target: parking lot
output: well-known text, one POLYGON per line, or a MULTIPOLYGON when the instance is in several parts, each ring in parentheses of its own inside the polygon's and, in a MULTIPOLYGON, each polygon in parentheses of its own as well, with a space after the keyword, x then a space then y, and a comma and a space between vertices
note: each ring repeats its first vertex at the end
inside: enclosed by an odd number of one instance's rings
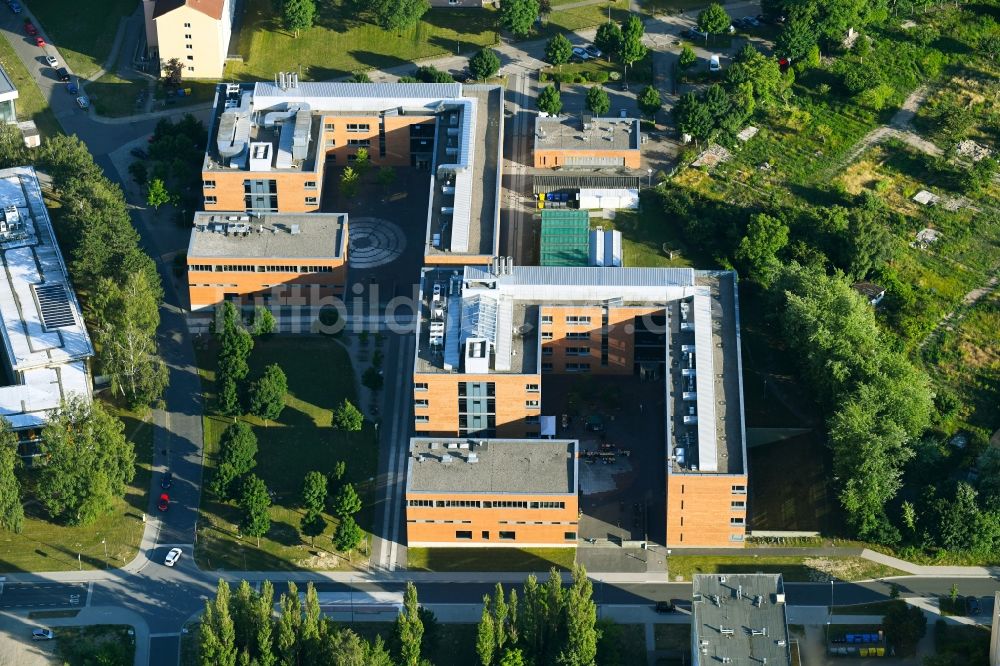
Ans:
POLYGON ((662 392, 650 389, 654 384, 641 382, 638 377, 553 375, 546 377, 542 405, 544 413, 557 415, 559 437, 579 439, 581 456, 580 472, 581 502, 580 538, 612 541, 647 540, 663 543, 665 539, 665 453, 662 400, 655 398, 662 392), (568 427, 562 427, 562 414, 569 416, 568 427))

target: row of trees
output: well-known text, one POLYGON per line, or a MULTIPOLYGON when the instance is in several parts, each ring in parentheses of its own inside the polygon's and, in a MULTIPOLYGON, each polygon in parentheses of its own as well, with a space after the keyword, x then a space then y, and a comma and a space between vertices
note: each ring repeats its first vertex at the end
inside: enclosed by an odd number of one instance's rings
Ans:
POLYGON ((597 626, 597 610, 592 598, 592 585, 583 566, 578 564, 573 569, 571 586, 564 588, 559 570, 553 567, 546 583, 540 585, 534 574, 528 576, 523 588, 523 598, 519 600, 516 590, 511 589, 508 597, 498 582, 493 596, 485 595, 482 616, 477 629, 476 649, 482 666, 509 666, 555 664, 567 666, 593 666, 596 662, 601 631, 597 626))
MULTIPOLYGON (((243 324, 239 311, 233 303, 225 301, 215 326, 215 332, 218 345, 217 376, 217 409, 222 414, 234 416, 244 414, 243 401, 239 389, 249 374, 249 358, 254 346, 254 336, 268 336, 276 329, 276 321, 268 308, 260 307, 255 310, 252 329, 248 330, 243 324)), ((247 411, 266 421, 276 420, 283 411, 288 388, 286 375, 278 364, 268 364, 260 377, 250 383, 246 393, 247 411)))
MULTIPOLYGON (((402 31, 415 25, 431 7, 426 0, 366 0, 356 8, 368 13, 376 24, 387 31, 402 31)), ((284 27, 294 32, 297 38, 299 33, 314 26, 317 16, 317 8, 315 0, 282 0, 281 5, 281 16, 284 27)))

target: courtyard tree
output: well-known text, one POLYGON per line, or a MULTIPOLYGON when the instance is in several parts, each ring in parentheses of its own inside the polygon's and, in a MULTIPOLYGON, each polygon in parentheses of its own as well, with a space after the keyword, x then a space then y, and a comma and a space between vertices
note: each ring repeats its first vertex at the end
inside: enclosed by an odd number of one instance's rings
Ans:
POLYGON ((236 490, 236 482, 243 476, 250 472, 256 465, 256 455, 258 451, 258 443, 257 438, 249 424, 241 420, 237 420, 226 428, 220 439, 220 451, 218 464, 211 485, 211 489, 220 499, 227 500, 231 498, 236 490))
POLYGON ((612 55, 619 53, 622 45, 623 36, 621 29, 617 23, 612 21, 609 21, 599 26, 595 38, 595 45, 600 49, 610 62, 612 55))
POLYGON ((660 93, 654 86, 648 85, 643 91, 637 100, 641 111, 654 120, 656 115, 662 107, 662 103, 660 93))
POLYGON ((516 36, 525 36, 529 34, 532 26, 539 15, 540 7, 538 0, 500 0, 500 8, 499 12, 501 25, 516 36))
POLYGON ((333 542, 336 549, 342 552, 347 552, 355 549, 361 542, 363 538, 363 532, 356 522, 352 515, 340 519, 334 532, 333 538, 333 542))
POLYGON ((321 472, 313 470, 307 473, 304 478, 301 498, 302 506, 309 511, 318 512, 322 511, 326 501, 327 493, 327 479, 321 472))
POLYGON ((274 333, 277 327, 277 322, 272 312, 268 307, 260 306, 256 306, 254 311, 253 324, 252 328, 254 336, 260 337, 274 333))
POLYGON ((496 75, 500 69, 501 63, 499 56, 496 51, 490 48, 483 48, 470 59, 469 68, 472 75, 479 80, 484 80, 496 75))
POLYGON ((722 34, 728 31, 731 24, 731 19, 723 7, 717 3, 712 3, 705 9, 700 12, 698 18, 698 27, 703 32, 711 34, 722 34))
POLYGON ((384 379, 381 371, 374 366, 371 366, 366 369, 362 376, 362 384, 366 387, 375 392, 379 391, 383 387, 384 379))
POLYGON ((627 80, 627 68, 644 59, 647 54, 647 47, 643 44, 642 39, 644 31, 644 26, 641 19, 636 14, 630 14, 623 30, 623 37, 620 58, 625 66, 626 78, 627 80))
POLYGON ((415 26, 431 7, 426 0, 371 0, 369 6, 374 15, 379 26, 386 30, 400 32, 415 26))
POLYGON ((353 169, 358 173, 359 177, 363 177, 369 170, 371 166, 371 161, 368 149, 364 147, 361 147, 357 149, 353 163, 353 169))
POLYGON ((21 485, 14 471, 23 464, 18 454, 18 446, 17 437, 11 428, 9 421, 5 418, 0 417, 0 528, 16 533, 21 533, 24 521, 24 510, 21 495, 21 485))
POLYGON ((558 33, 546 42, 545 51, 546 60, 551 64, 560 66, 569 61, 572 55, 572 44, 562 33, 558 33))
POLYGON ((260 537, 264 536, 270 528, 270 517, 269 512, 271 505, 271 499, 264 481, 254 474, 250 474, 243 480, 239 505, 244 514, 240 525, 241 533, 256 538, 258 548, 260 545, 260 537))
POLYGON ((341 196, 348 199, 355 197, 358 192, 360 173, 353 168, 349 166, 342 171, 339 187, 341 196))
POLYGON ((592 114, 599 117, 604 116, 610 111, 610 100, 606 91, 599 85, 594 85, 588 90, 586 98, 586 105, 592 114))
POLYGON ((679 55, 678 64, 681 69, 684 70, 690 69, 697 61, 697 56, 689 44, 684 44, 679 55))
POLYGON ((537 98, 536 103, 539 110, 550 115, 558 115, 562 108, 562 103, 559 91, 552 84, 543 89, 537 98))
POLYGON ((390 166, 386 165, 379 168, 376 176, 376 180, 380 186, 387 190, 396 180, 397 176, 395 169, 390 166))
POLYGON ((294 36, 297 38, 300 31, 313 27, 316 13, 316 8, 314 0, 283 0, 282 9, 282 22, 285 28, 294 32, 294 36))
POLYGON ((340 518, 345 518, 350 517, 357 513, 362 508, 362 502, 352 484, 346 482, 340 488, 334 498, 332 506, 334 515, 340 518))
POLYGON ((41 433, 41 460, 45 463, 39 470, 35 492, 39 501, 53 519, 73 525, 89 525, 112 509, 115 500, 124 496, 126 486, 135 476, 135 453, 133 445, 124 435, 124 423, 106 410, 100 402, 86 402, 73 396, 51 416, 41 433))
POLYGON ((326 528, 327 524, 321 513, 318 511, 309 510, 303 517, 300 524, 300 530, 304 536, 310 537, 310 545, 315 545, 315 538, 322 535, 326 528))
POLYGON ((251 384, 249 395, 250 412, 265 421, 276 420, 284 409, 288 387, 286 375, 278 364, 269 364, 260 378, 251 384))
POLYGON ((332 424, 334 428, 349 432, 356 432, 362 429, 364 421, 364 416, 346 397, 334 411, 332 418, 332 424))
POLYGON ((155 178, 149 182, 147 193, 147 204, 156 211, 163 205, 170 202, 171 197, 163 180, 159 178, 155 178))
POLYGON ((178 58, 170 58, 163 67, 163 71, 164 77, 169 85, 176 87, 181 85, 183 79, 184 65, 182 61, 178 58))

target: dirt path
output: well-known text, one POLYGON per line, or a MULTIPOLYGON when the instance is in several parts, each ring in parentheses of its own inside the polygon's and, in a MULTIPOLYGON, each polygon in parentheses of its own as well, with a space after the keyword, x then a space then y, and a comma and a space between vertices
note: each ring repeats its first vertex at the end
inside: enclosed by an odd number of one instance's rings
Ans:
POLYGON ((898 139, 920 151, 930 155, 939 156, 943 155, 943 151, 933 143, 919 136, 913 128, 912 121, 928 93, 928 87, 924 85, 913 91, 904 102, 888 123, 872 130, 859 140, 843 158, 829 172, 830 176, 840 171, 853 162, 871 147, 892 138, 898 139))
POLYGON ((1000 283, 1000 277, 994 276, 984 285, 970 291, 964 295, 960 304, 956 309, 949 312, 940 319, 932 331, 925 336, 918 346, 918 350, 923 350, 930 341, 936 338, 947 328, 951 328, 958 325, 970 310, 981 300, 996 290, 1000 283))

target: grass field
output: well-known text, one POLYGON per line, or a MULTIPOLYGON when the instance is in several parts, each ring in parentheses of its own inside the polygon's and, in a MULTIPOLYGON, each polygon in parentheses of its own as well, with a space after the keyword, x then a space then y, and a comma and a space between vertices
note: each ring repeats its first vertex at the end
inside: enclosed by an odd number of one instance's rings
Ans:
POLYGON ((521 571, 542 573, 546 572, 553 566, 563 570, 569 570, 575 562, 575 548, 544 548, 522 549, 494 548, 408 548, 407 553, 407 570, 442 571, 521 571))
MULTIPOLYGON (((285 409, 277 422, 266 424, 253 417, 246 417, 258 438, 257 473, 276 495, 271 512, 271 529, 257 547, 256 540, 239 538, 237 529, 242 513, 234 504, 218 502, 209 491, 203 492, 196 557, 200 566, 210 569, 282 570, 351 568, 347 554, 337 554, 330 540, 336 521, 330 514, 323 514, 329 526, 312 547, 299 535, 298 528, 303 512, 297 503, 304 474, 314 469, 328 474, 339 459, 347 462, 346 480, 354 484, 365 505, 356 520, 367 531, 372 520, 373 479, 376 468, 378 451, 370 425, 358 433, 345 433, 331 428, 332 409, 345 398, 356 401, 353 373, 346 351, 332 339, 317 337, 277 337, 256 340, 250 361, 250 378, 258 377, 266 365, 277 362, 287 374, 289 389, 285 409)), ((233 419, 209 415, 204 417, 205 459, 206 486, 214 472, 220 435, 233 419)), ((208 405, 213 402, 215 350, 207 347, 198 351, 208 405)), ((365 558, 354 552, 352 565, 359 565, 365 558)))
POLYGON ((833 579, 845 581, 865 580, 903 574, 895 569, 859 558, 841 557, 761 556, 671 556, 667 563, 670 581, 684 580, 689 582, 694 574, 736 573, 782 573, 786 582, 821 582, 833 579))
POLYGON ((548 16, 548 20, 539 33, 528 39, 547 36, 559 31, 573 31, 596 26, 606 22, 610 11, 611 19, 620 23, 627 19, 629 5, 628 0, 614 0, 610 2, 598 2, 593 4, 565 9, 559 9, 559 5, 553 4, 553 12, 548 16))
POLYGON ((40 90, 34 80, 30 75, 6 38, 0 37, 0 64, 6 72, 17 89, 19 96, 15 103, 18 121, 33 120, 43 137, 48 137, 58 133, 63 133, 61 127, 56 120, 40 90))
POLYGON ((297 37, 281 28, 275 20, 271 0, 247 0, 247 10, 239 51, 245 62, 228 64, 225 78, 241 80, 271 79, 277 71, 298 71, 304 80, 324 80, 348 75, 354 71, 403 65, 422 58, 459 53, 467 54, 496 42, 494 12, 489 9, 437 8, 430 10, 416 26, 399 34, 385 31, 359 17, 355 10, 336 2, 326 3, 315 27, 302 33, 297 37))
POLYGON ((147 89, 147 81, 124 79, 113 73, 106 73, 97 80, 86 85, 86 91, 97 113, 103 116, 114 117, 128 116, 137 113, 135 102, 136 96, 147 89))
POLYGON ((679 248, 679 240, 676 230, 648 203, 639 211, 618 211, 614 220, 604 219, 591 219, 591 228, 602 227, 606 230, 614 229, 622 232, 623 264, 628 267, 690 267, 694 265, 691 259, 676 251, 672 259, 663 252, 664 244, 673 249, 679 248))
POLYGON ((68 2, 64 0, 31 0, 29 8, 42 25, 47 37, 53 42, 76 75, 89 78, 98 72, 109 55, 120 20, 139 8, 136 0, 89 0, 85 2, 68 2))
POLYGON ((687 653, 690 649, 690 644, 691 628, 689 624, 658 624, 654 624, 654 644, 656 650, 672 650, 687 653))
POLYGON ((144 526, 141 519, 147 506, 152 448, 152 427, 132 414, 118 411, 126 426, 126 434, 135 446, 137 463, 135 478, 127 488, 125 498, 116 502, 112 512, 102 517, 93 525, 77 527, 60 525, 50 522, 39 504, 28 497, 25 507, 26 518, 22 534, 0 531, 0 572, 30 571, 34 572, 75 570, 79 568, 96 569, 121 566, 135 557, 144 526), (106 544, 108 559, 104 559, 106 544))

